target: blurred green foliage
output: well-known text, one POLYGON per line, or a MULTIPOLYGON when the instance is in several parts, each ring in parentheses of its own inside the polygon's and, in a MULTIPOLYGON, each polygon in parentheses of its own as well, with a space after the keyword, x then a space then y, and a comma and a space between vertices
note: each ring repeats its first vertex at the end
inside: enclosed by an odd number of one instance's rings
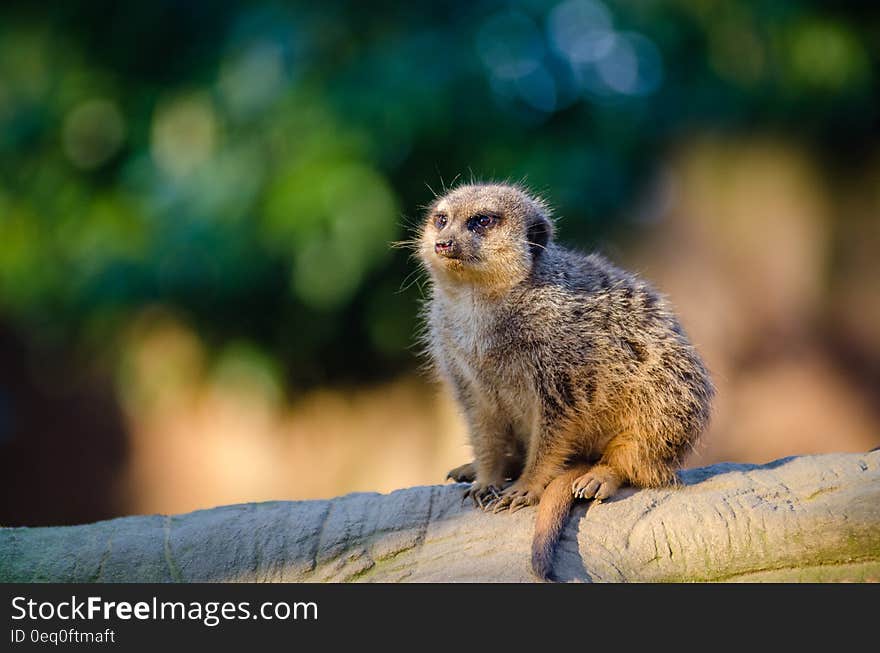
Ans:
POLYGON ((624 225, 638 192, 665 150, 694 131, 775 131, 808 143, 830 166, 843 165, 876 147, 880 20, 868 3, 651 1, 543 0, 463 2, 117 2, 76 0, 51 7, 7 1, 0 10, 0 314, 39 341, 99 350, 138 311, 151 304, 167 305, 190 321, 211 346, 237 343, 282 367, 293 384, 365 379, 411 365, 419 284, 406 285, 414 264, 388 242, 403 237, 432 191, 460 175, 520 179, 548 195, 562 216, 562 237, 589 246, 624 225))

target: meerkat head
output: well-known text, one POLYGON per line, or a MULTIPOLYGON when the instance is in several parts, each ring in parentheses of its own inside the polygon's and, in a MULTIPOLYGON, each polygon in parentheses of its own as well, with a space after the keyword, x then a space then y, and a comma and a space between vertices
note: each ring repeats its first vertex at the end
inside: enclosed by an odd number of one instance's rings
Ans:
POLYGON ((498 184, 471 184, 461 186, 436 199, 428 209, 418 242, 418 256, 438 283, 467 283, 497 290, 512 287, 527 277, 534 262, 546 248, 553 236, 553 225, 545 202, 531 196, 518 187, 498 184))

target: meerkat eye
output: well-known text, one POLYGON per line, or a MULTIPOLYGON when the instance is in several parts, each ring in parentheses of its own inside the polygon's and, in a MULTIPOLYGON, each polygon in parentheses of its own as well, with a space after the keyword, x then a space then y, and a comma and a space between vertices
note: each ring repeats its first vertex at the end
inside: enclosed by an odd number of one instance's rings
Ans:
POLYGON ((497 217, 489 214, 478 214, 471 217, 468 221, 468 229, 472 231, 476 230, 481 231, 493 226, 497 221, 497 217))
POLYGON ((434 222, 435 226, 438 230, 442 230, 446 226, 447 222, 447 216, 444 214, 437 214, 434 218, 434 222))

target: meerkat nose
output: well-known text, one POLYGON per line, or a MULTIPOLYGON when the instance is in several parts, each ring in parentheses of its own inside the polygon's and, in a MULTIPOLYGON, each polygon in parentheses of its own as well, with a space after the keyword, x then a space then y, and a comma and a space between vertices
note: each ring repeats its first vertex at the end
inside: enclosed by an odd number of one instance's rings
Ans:
POLYGON ((435 244, 435 252, 439 254, 440 253, 446 253, 451 249, 453 244, 451 240, 444 241, 437 241, 435 244))

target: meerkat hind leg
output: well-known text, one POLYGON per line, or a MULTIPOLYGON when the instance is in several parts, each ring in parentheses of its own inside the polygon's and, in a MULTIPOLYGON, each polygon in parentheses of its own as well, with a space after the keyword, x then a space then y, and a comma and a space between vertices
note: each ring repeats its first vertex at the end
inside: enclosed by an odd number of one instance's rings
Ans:
POLYGON ((643 446, 639 446, 638 438, 630 434, 620 434, 611 439, 606 446, 603 454, 596 465, 572 483, 572 493, 576 498, 603 500, 612 497, 625 481, 641 487, 657 487, 667 485, 675 478, 671 464, 649 454, 643 446))
POLYGON ((584 474, 575 479, 572 484, 572 493, 576 498, 589 499, 594 498, 599 502, 614 495, 622 484, 622 480, 619 474, 608 464, 597 464, 584 474))

